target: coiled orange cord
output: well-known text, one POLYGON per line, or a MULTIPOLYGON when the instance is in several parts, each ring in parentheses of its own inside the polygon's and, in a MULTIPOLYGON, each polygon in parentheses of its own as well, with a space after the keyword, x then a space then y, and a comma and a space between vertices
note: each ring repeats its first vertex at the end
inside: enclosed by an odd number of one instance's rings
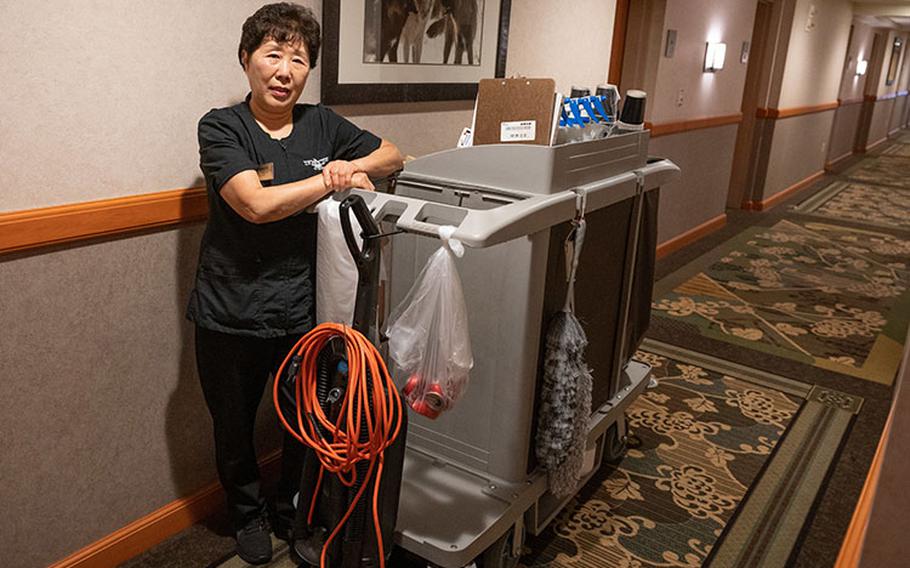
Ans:
POLYGON ((316 327, 299 340, 285 358, 276 374, 273 392, 275 407, 282 425, 299 441, 314 450, 321 464, 319 476, 310 506, 308 518, 311 523, 324 472, 328 471, 337 475, 345 486, 352 487, 358 482, 355 466, 360 460, 369 460, 369 468, 351 505, 324 544, 319 565, 324 568, 327 550, 356 507, 374 473, 376 477, 372 498, 372 511, 380 563, 383 568, 385 558, 377 506, 384 459, 384 452, 396 439, 401 428, 402 408, 400 397, 383 360, 373 344, 359 332, 341 324, 325 323, 316 327), (333 424, 323 410, 317 395, 318 356, 329 341, 337 337, 343 337, 346 346, 348 365, 348 384, 337 419, 333 424), (295 391, 296 411, 296 425, 291 425, 280 409, 279 401, 280 385, 285 368, 294 355, 302 357, 295 391), (319 432, 318 427, 330 434, 331 443, 319 432), (364 442, 359 441, 364 427, 368 434, 364 442), (372 389, 368 390, 368 381, 372 381, 372 389), (371 393, 372 414, 368 398, 371 393))

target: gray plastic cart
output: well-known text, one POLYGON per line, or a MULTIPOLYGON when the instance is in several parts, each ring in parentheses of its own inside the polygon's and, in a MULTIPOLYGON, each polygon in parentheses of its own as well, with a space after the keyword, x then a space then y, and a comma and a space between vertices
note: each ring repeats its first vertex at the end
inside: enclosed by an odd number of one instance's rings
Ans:
POLYGON ((391 258, 387 305, 398 305, 431 253, 439 247, 438 228, 443 224, 456 226, 454 236, 470 248, 458 263, 468 309, 475 364, 466 394, 436 421, 411 413, 396 540, 399 545, 442 568, 458 568, 476 563, 488 568, 516 566, 526 531, 538 535, 570 499, 557 499, 547 492, 547 477, 535 465, 533 442, 543 337, 549 320, 561 306, 565 291, 565 262, 561 247, 576 213, 576 195, 586 195, 588 232, 576 283, 576 309, 590 339, 586 360, 595 372, 594 402, 582 486, 598 468, 603 458, 617 459, 625 449, 624 409, 647 385, 651 367, 629 358, 647 324, 653 273, 657 188, 678 176, 678 168, 666 159, 647 159, 648 131, 559 146, 495 145, 449 150, 411 161, 399 177, 393 193, 362 193, 378 221, 408 233, 397 237, 384 255, 391 258))

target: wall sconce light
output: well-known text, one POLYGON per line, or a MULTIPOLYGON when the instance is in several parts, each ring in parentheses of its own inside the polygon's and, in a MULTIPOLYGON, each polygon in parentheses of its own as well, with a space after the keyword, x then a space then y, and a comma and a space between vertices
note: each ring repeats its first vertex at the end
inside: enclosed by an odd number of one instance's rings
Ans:
POLYGON ((704 65, 704 72, 715 72, 722 69, 724 65, 726 49, 726 43, 716 43, 708 42, 707 44, 704 65))
POLYGON ((866 72, 868 64, 867 60, 858 59, 856 65, 856 75, 859 76, 864 75, 866 72))

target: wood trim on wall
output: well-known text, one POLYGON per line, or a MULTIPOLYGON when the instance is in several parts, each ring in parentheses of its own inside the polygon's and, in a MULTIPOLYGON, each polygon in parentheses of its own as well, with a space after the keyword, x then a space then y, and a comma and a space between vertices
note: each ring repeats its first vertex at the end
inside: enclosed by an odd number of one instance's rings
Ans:
POLYGON ((862 550, 874 503, 884 455, 889 437, 894 410, 892 406, 862 490, 848 528, 843 540, 834 568, 857 568, 860 564, 862 550))
POLYGON ((610 62, 608 73, 608 83, 618 86, 620 83, 625 52, 626 38, 631 0, 617 0, 615 13, 610 62))
POLYGON ((0 213, 0 255, 12 252, 21 252, 54 245, 73 243, 99 237, 118 236, 152 228, 159 228, 205 220, 208 212, 207 198, 205 188, 189 188, 125 197, 6 213, 0 213))
POLYGON ((756 111, 756 117, 761 118, 780 119, 821 112, 836 109, 840 105, 839 101, 832 102, 815 105, 800 107, 795 107, 786 109, 768 108, 758 108, 756 111))
POLYGON ((844 154, 826 162, 825 167, 825 171, 831 172, 835 170, 841 163, 850 158, 854 155, 854 151, 849 151, 844 154))
POLYGON ((742 113, 736 113, 736 114, 712 117, 699 118, 673 122, 659 123, 655 124, 647 123, 646 127, 650 129, 652 138, 707 128, 711 128, 733 124, 738 124, 742 122, 742 113))
POLYGON ((775 206, 780 202, 812 184, 820 179, 825 175, 825 171, 822 170, 817 172, 762 201, 747 201, 744 205, 744 210, 761 211, 765 211, 775 206))
POLYGON ((879 102, 894 99, 900 96, 905 96, 898 93, 891 93, 883 95, 864 95, 864 102, 879 102))
POLYGON ((657 259, 660 259, 690 244, 711 233, 724 227, 726 223, 727 215, 723 213, 712 219, 658 245, 656 252, 657 259))
MULTIPOLYGON (((220 483, 216 481, 206 486, 192 495, 172 502, 59 561, 53 564, 48 568, 105 568, 118 565, 142 553, 170 537, 209 517, 223 507, 224 493, 220 483)), ((260 459, 259 463, 262 479, 276 479, 279 475, 281 450, 278 449, 260 459)))
POLYGON ((874 142, 867 144, 865 149, 865 153, 873 150, 879 146, 889 141, 888 135, 874 142))
POLYGON ((837 102, 839 106, 845 106, 863 103, 865 98, 861 97, 855 97, 857 98, 845 99, 838 99, 837 102))

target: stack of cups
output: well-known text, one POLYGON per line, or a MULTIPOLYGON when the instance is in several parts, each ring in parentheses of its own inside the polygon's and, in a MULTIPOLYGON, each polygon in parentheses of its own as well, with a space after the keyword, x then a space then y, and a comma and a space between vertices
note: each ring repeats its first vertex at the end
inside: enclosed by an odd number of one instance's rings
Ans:
POLYGON ((644 116, 645 112, 646 92, 639 90, 627 90, 621 114, 616 126, 621 131, 639 131, 644 129, 644 116))

